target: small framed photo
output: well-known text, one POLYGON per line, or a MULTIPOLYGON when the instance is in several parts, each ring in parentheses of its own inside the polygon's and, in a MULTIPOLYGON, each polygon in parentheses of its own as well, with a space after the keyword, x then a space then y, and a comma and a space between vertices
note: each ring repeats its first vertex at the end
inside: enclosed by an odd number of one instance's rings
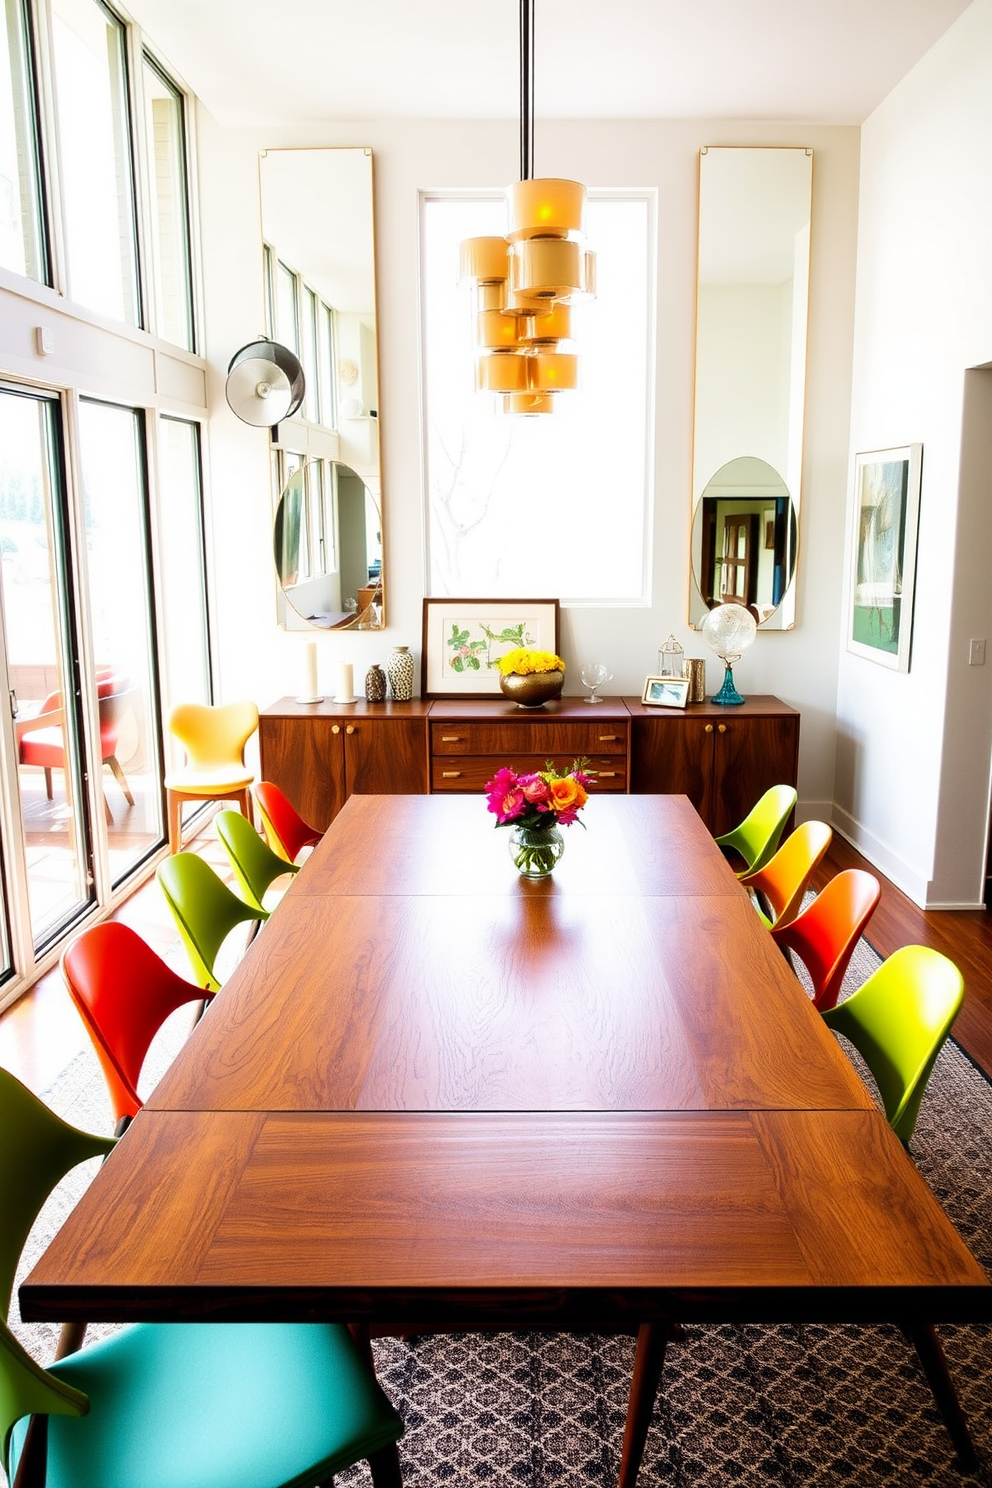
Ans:
POLYGON ((641 701, 646 705, 679 708, 683 708, 687 706, 690 684, 690 680, 670 677, 647 677, 645 683, 641 701))
POLYGON ((559 654, 559 600, 551 599, 491 600, 445 598, 423 600, 423 640, 421 658, 421 695, 425 698, 461 698, 495 696, 500 694, 497 660, 511 650, 522 647, 559 654))
POLYGON ((857 454, 855 468, 854 529, 852 536, 852 566, 849 578, 848 651, 902 673, 910 669, 917 540, 921 488, 922 444, 912 444, 903 447, 857 454))

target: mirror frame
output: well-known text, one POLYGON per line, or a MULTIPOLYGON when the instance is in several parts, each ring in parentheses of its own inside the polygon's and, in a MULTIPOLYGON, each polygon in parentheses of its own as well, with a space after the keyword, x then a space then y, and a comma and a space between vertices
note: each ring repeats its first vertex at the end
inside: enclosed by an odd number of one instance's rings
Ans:
MULTIPOLYGON (((383 552, 385 509, 381 480, 381 444, 379 410, 379 356, 373 150, 366 145, 263 148, 258 155, 259 200, 267 326, 277 339, 275 296, 268 293, 274 265, 283 264, 333 315, 333 346, 330 353, 330 372, 333 383, 333 427, 306 415, 313 412, 312 393, 298 413, 271 429, 273 524, 288 481, 287 463, 305 466, 320 459, 350 469, 361 479, 378 510, 383 552), (353 233, 358 254, 327 252, 341 237, 341 196, 369 210, 353 233), (298 199, 306 203, 307 218, 293 219, 289 205, 298 199), (339 164, 337 199, 332 171, 339 164)), ((379 581, 381 600, 372 616, 372 607, 334 628, 385 628, 386 575, 383 561, 379 581)), ((278 623, 288 629, 311 629, 311 623, 297 612, 280 585, 277 606, 278 623)), ((304 371, 308 374, 306 349, 301 346, 304 371)))
POLYGON ((382 629, 381 512, 375 497, 358 473, 342 462, 308 461, 298 466, 286 481, 280 494, 273 525, 273 558, 282 599, 303 626, 324 630, 382 629), (379 576, 371 577, 368 549, 352 554, 349 565, 345 563, 346 538, 342 525, 341 493, 337 483, 344 477, 359 483, 363 499, 356 519, 367 533, 368 509, 371 504, 378 525, 379 576), (306 544, 297 541, 295 549, 306 557, 308 571, 292 584, 287 584, 285 544, 289 497, 298 495, 301 509, 296 524, 306 531, 306 544), (301 610, 296 595, 305 585, 314 600, 321 596, 321 579, 336 578, 339 609, 330 611, 341 618, 324 622, 301 610), (322 557, 314 561, 315 550, 326 543, 324 524, 329 511, 334 523, 333 548, 338 564, 333 570, 322 567, 322 557), (357 567, 363 569, 363 582, 355 582, 355 611, 344 610, 340 574, 350 572, 352 578, 357 567), (325 480, 331 480, 335 499, 329 503, 325 480))
POLYGON ((795 626, 808 333, 813 150, 804 146, 705 146, 699 153, 699 176, 692 489, 689 552, 689 625, 697 630, 708 608, 693 565, 697 519, 705 493, 715 476, 737 458, 758 458, 773 470, 790 497, 796 538, 790 580, 775 610, 758 624, 762 630, 788 630, 795 626), (714 299, 707 303, 706 288, 723 283, 729 289, 766 289, 772 293, 726 303, 721 324, 714 299), (762 344, 777 350, 768 359, 769 377, 756 378, 747 353, 756 328, 771 331, 762 344), (736 264, 726 250, 731 244, 736 253, 736 264))

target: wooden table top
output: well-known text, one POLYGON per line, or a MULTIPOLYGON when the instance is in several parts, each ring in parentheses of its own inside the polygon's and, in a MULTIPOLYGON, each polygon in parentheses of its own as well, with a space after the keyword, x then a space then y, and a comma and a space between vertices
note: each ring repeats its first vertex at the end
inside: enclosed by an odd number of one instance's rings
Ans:
POLYGON ((522 881, 478 797, 352 797, 20 1293, 24 1318, 338 1317, 396 1324, 514 1325, 605 1327, 675 1312, 679 1317, 944 1320, 992 1316, 992 1290, 806 997, 684 797, 594 797, 550 881, 522 881))

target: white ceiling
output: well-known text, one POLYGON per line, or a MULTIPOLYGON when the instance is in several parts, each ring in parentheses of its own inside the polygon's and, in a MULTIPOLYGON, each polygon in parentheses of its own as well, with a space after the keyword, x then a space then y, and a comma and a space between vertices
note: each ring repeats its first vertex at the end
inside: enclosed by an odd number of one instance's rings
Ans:
MULTIPOLYGON (((541 118, 741 118, 858 125, 967 7, 969 0, 536 0, 536 117, 541 118)), ((519 116, 518 0, 142 0, 129 0, 128 9, 170 64, 223 126, 284 125, 379 118, 510 118, 519 116)))

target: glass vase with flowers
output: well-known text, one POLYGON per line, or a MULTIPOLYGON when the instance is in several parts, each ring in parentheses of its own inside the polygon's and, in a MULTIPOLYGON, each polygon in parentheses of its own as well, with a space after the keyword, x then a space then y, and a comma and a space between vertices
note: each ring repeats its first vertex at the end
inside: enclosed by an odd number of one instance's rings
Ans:
POLYGON ((485 787, 489 811, 497 816, 496 827, 510 826, 510 855, 518 871, 527 878, 540 878, 550 874, 564 852, 564 840, 559 829, 581 819, 578 814, 586 803, 593 776, 586 758, 576 759, 567 773, 559 774, 553 762, 548 761, 544 771, 520 775, 508 768, 500 769, 485 787))

